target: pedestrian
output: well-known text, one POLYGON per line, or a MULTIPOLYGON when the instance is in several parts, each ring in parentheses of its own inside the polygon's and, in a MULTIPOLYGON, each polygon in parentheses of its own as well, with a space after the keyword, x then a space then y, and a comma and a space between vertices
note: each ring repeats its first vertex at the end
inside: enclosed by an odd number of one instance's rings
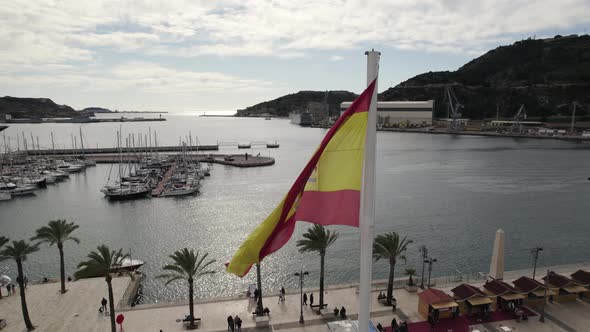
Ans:
POLYGON ((25 276, 23 280, 25 290, 27 288, 28 282, 28 278, 25 276))
POLYGON ((6 284, 7 291, 7 295, 11 295, 11 286, 9 283, 7 286, 6 284))
POLYGON ((234 321, 231 315, 227 317, 228 329, 228 331, 233 332, 234 330, 234 321))
POLYGON ((67 281, 69 282, 73 281, 72 280, 71 276, 68 276, 67 281))
POLYGON ((393 296, 391 303, 392 303, 393 311, 395 311, 396 310, 397 302, 396 298, 394 297, 393 296))
POLYGON ((108 309, 106 309, 108 301, 103 297, 101 301, 101 306, 102 312, 104 312, 106 316, 106 311, 108 309))
POLYGON ((346 311, 345 307, 342 306, 340 310, 340 317, 343 319, 347 318, 346 317, 346 311))
POLYGON ((339 311, 338 307, 335 307, 333 311, 334 312, 334 316, 337 317, 339 316, 339 311))
POLYGON ((311 293, 309 298, 310 306, 313 306, 314 299, 313 294, 314 293, 311 293))
POLYGON ((12 287, 12 294, 15 294, 15 290, 16 288, 15 284, 12 284, 11 289, 12 287))
POLYGON ((236 315, 234 319, 234 323, 236 330, 236 332, 241 332, 241 327, 242 321, 240 317, 236 315))
POLYGON ((393 332, 398 332, 399 330, 399 326, 397 321, 395 317, 392 320, 391 324, 393 332))
POLYGON ((304 293, 303 296, 303 304, 307 306, 307 299, 308 301, 307 293, 304 293))
POLYGON ((381 331, 379 332, 383 331, 383 327, 382 327, 381 323, 378 323, 376 327, 378 331, 381 331))
POLYGON ((257 302, 259 294, 259 290, 256 288, 255 287, 254 294, 255 302, 257 302))

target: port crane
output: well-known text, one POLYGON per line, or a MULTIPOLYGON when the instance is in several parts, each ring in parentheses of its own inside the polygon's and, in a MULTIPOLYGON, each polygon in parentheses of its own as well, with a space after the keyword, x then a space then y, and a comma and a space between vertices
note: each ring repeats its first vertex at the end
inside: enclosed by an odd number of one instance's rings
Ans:
POLYGON ((460 125, 459 120, 462 115, 459 111, 465 107, 458 100, 453 92, 451 86, 445 86, 444 98, 447 105, 447 118, 451 120, 449 129, 453 131, 458 130, 460 125))
POLYGON ((513 118, 513 122, 511 127, 511 131, 513 134, 516 130, 519 134, 522 133, 522 125, 521 120, 523 120, 527 118, 526 112, 524 104, 521 104, 520 108, 516 114, 513 118))

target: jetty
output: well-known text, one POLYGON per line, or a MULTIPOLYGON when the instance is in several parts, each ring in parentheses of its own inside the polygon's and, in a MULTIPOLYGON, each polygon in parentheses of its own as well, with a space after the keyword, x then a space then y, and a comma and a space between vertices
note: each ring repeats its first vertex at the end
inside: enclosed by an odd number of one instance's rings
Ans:
MULTIPOLYGON (((275 159, 271 157, 254 156, 249 154, 237 154, 211 154, 207 155, 197 154, 187 154, 185 156, 188 160, 226 165, 243 168, 250 167, 254 167, 269 166, 275 164, 275 159)), ((117 163, 121 161, 125 163, 130 162, 139 162, 142 157, 135 154, 125 154, 121 155, 117 154, 111 154, 109 155, 86 155, 87 158, 90 158, 98 163, 117 163)))
POLYGON ((165 188, 165 184, 169 181, 171 177, 174 173, 176 169, 176 163, 175 161, 164 175, 162 179, 163 180, 160 180, 156 187, 152 192, 151 194, 153 197, 157 197, 161 195, 165 188))

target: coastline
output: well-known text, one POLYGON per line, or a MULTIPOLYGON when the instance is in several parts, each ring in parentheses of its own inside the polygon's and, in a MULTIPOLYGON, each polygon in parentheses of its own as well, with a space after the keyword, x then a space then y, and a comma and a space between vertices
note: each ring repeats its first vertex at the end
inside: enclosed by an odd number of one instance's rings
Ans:
POLYGON ((434 130, 422 129, 413 129, 391 128, 377 128, 378 131, 392 132, 411 133, 454 135, 475 136, 509 138, 521 138, 544 139, 551 139, 581 142, 590 142, 590 137, 566 135, 560 136, 526 135, 528 134, 511 134, 492 132, 461 131, 434 130))

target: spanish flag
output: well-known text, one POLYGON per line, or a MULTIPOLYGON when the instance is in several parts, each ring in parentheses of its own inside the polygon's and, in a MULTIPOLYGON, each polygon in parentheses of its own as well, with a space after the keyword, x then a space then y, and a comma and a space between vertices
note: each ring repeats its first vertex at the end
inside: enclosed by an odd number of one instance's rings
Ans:
POLYGON ((227 265, 227 271, 241 277, 248 273, 251 266, 279 249, 288 242, 293 232, 296 221, 303 221, 323 225, 340 225, 359 226, 359 215, 365 142, 369 107, 376 83, 376 79, 366 89, 340 117, 325 136, 320 145, 287 194, 269 216, 253 232, 244 242, 227 265))

